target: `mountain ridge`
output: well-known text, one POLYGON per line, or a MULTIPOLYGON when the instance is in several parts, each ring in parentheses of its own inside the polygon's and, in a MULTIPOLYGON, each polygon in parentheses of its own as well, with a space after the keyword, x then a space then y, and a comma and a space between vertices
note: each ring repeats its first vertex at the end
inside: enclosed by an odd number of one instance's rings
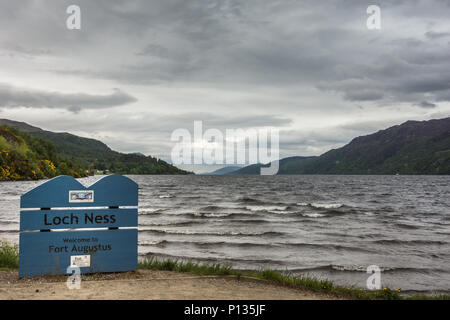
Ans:
MULTIPOLYGON (((450 174, 450 117, 446 118, 418 121, 410 120, 398 125, 367 135, 353 138, 349 143, 340 148, 332 149, 317 157, 311 157, 307 159, 297 159, 293 157, 285 158, 280 160, 280 169, 278 174, 450 174), (290 167, 289 171, 283 168, 283 164, 290 167)), ((260 167, 269 165, 256 164, 245 167, 230 174, 259 174, 260 167)))
POLYGON ((188 174, 188 172, 180 169, 160 159, 138 153, 121 153, 113 150, 104 143, 95 139, 82 137, 66 132, 55 132, 44 130, 26 123, 7 119, 0 119, 0 125, 12 127, 24 132, 32 136, 49 142, 53 144, 57 152, 61 157, 78 164, 87 171, 100 171, 105 173, 109 172, 123 174, 188 174))
MULTIPOLYGON (((398 125, 366 135, 353 138, 349 143, 340 148, 332 149, 319 156, 296 156, 280 159, 278 174, 450 174, 450 117, 446 118, 421 121, 410 120, 398 125)), ((55 147, 56 152, 64 159, 75 166, 79 164, 86 170, 98 170, 106 172, 129 174, 185 174, 189 173, 158 159, 144 155, 138 152, 126 154, 115 151, 99 140, 81 137, 66 132, 58 133, 44 130, 26 123, 5 119, 0 119, 0 125, 8 125, 14 127, 42 140, 51 142, 55 147)), ((208 174, 245 175, 251 175, 260 174, 261 167, 266 167, 270 164, 254 164, 249 166, 234 168, 227 167, 208 174)))

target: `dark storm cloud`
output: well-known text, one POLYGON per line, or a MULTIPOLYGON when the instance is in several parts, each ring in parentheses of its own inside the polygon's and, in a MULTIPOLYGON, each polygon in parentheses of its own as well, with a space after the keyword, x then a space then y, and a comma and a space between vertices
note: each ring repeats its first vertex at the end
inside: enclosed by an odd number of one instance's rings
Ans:
POLYGON ((437 92, 450 88, 448 79, 443 79, 443 70, 450 70, 449 45, 446 39, 450 31, 435 31, 431 29, 424 33, 393 36, 390 31, 398 20, 417 22, 417 17, 421 15, 423 21, 443 18, 445 10, 449 8, 447 2, 436 2, 432 5, 427 5, 420 1, 382 1, 380 5, 385 18, 381 31, 370 31, 365 28, 366 5, 358 1, 329 1, 320 4, 310 1, 273 1, 263 4, 252 1, 171 1, 165 2, 131 1, 125 5, 118 2, 80 2, 96 25, 90 20, 86 22, 86 29, 94 28, 82 36, 86 43, 94 41, 109 30, 116 37, 125 37, 128 33, 135 38, 132 50, 125 46, 117 53, 134 55, 137 59, 126 59, 120 64, 105 66, 101 63, 88 69, 68 68, 59 72, 97 78, 105 78, 131 84, 150 84, 170 82, 193 82, 217 85, 264 86, 309 85, 339 93, 347 101, 377 101, 381 103, 410 102, 424 99, 425 94, 431 94, 431 100, 444 100, 448 97, 437 92))
POLYGON ((4 84, 0 84, 0 106, 7 108, 23 107, 30 108, 49 108, 66 109, 73 112, 77 112, 83 109, 102 109, 131 103, 137 101, 134 97, 118 89, 114 89, 113 93, 108 95, 94 95, 82 93, 65 93, 37 90, 32 90, 24 88, 19 88, 4 84))
MULTIPOLYGON (((89 1, 81 0, 77 3, 82 8, 83 20, 82 29, 77 35, 55 26, 57 14, 63 12, 70 1, 54 3, 58 8, 43 15, 53 19, 45 19, 38 24, 38 13, 42 15, 35 2, 25 2, 24 8, 8 4, 9 14, 18 19, 27 19, 25 26, 34 26, 37 39, 31 41, 31 45, 39 39, 40 51, 54 49, 57 56, 90 45, 92 50, 99 50, 109 57, 120 57, 120 63, 103 64, 95 54, 86 68, 76 65, 54 71, 65 74, 108 79, 130 84, 150 84, 170 82, 193 82, 220 85, 261 86, 308 85, 342 94, 343 99, 351 101, 410 102, 425 94, 449 88, 449 81, 442 81, 442 70, 450 70, 449 47, 446 39, 450 33, 445 27, 420 33, 391 36, 389 28, 395 29, 396 20, 416 22, 419 16, 423 21, 442 19, 449 7, 447 2, 437 1, 432 5, 417 1, 381 1, 383 28, 378 31, 369 31, 365 26, 367 4, 359 1, 328 1, 319 3, 312 1, 271 1, 263 4, 258 1, 147 1, 89 1), (124 44, 108 52, 107 39, 124 44), (55 48, 57 40, 65 45, 55 48)), ((444 99, 448 96, 435 94, 430 100, 444 99)), ((14 35, 21 30, 12 30, 14 35)))

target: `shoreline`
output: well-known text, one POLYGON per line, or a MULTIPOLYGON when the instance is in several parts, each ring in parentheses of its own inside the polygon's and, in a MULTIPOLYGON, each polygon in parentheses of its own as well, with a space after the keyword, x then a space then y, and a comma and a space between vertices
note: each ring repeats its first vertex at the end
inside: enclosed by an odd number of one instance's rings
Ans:
POLYGON ((67 275, 56 276, 34 277, 17 279, 17 271, 0 271, 0 300, 46 300, 50 299, 123 300, 318 300, 343 299, 322 293, 316 293, 301 289, 284 287, 264 280, 247 277, 240 277, 232 275, 197 275, 190 273, 139 269, 133 272, 81 275, 80 289, 69 290, 66 285, 67 275))
MULTIPOLYGON (((141 295, 137 299, 179 299, 183 297, 176 294, 177 290, 185 290, 186 299, 220 299, 213 292, 220 292, 224 288, 230 287, 229 291, 223 293, 222 300, 231 299, 263 300, 268 299, 321 299, 388 300, 403 300, 407 299, 420 300, 431 299, 450 300, 450 295, 446 294, 427 295, 423 294, 409 294, 401 293, 400 289, 383 288, 379 290, 368 290, 360 288, 339 286, 328 280, 307 276, 296 276, 269 269, 261 270, 237 270, 228 265, 214 264, 205 264, 188 261, 182 261, 169 259, 161 260, 154 258, 139 261, 137 270, 132 272, 81 274, 81 282, 100 281, 99 287, 112 286, 117 293, 108 289, 109 295, 105 296, 102 290, 96 291, 98 296, 90 294, 79 299, 125 299, 120 295, 127 288, 138 287, 141 295), (137 284, 144 274, 146 281, 162 280, 166 279, 156 276, 163 274, 168 277, 167 284, 176 290, 166 297, 153 295, 147 291, 152 288, 137 284), (194 279, 185 285, 172 281, 182 277, 182 281, 187 280, 186 276, 195 277, 196 281, 204 282, 206 287, 210 287, 211 291, 201 292, 203 286, 197 288, 194 279), (246 290, 250 281, 266 288, 259 291, 246 290), (124 282, 123 286, 110 282, 117 280, 124 282), (241 298, 236 296, 235 292, 246 292, 241 298), (217 286, 214 281, 220 280, 222 284, 217 286)), ((50 275, 46 276, 18 278, 18 269, 19 265, 18 246, 2 240, 0 248, 0 299, 29 299, 42 298, 42 294, 37 298, 34 293, 42 292, 35 284, 44 284, 47 291, 55 292, 57 288, 59 295, 46 297, 62 299, 67 293, 61 290, 71 291, 66 286, 68 275, 50 275), (36 290, 30 293, 30 286, 36 290)), ((94 286, 92 290, 97 290, 99 286, 94 286)))
POLYGON ((350 291, 346 293, 339 293, 327 290, 317 291, 301 286, 290 286, 274 281, 243 275, 201 275, 191 272, 141 269, 135 271, 116 273, 98 273, 81 275, 80 289, 68 290, 67 283, 68 275, 59 275, 18 278, 18 271, 11 269, 0 269, 0 300, 68 300, 72 299, 91 300, 361 300, 399 300, 410 299, 415 300, 430 299, 449 300, 450 296, 425 296, 419 295, 408 297, 397 296, 385 297, 365 296, 357 297, 351 296, 350 291))
POLYGON ((450 294, 432 295, 417 294, 413 295, 401 295, 399 291, 388 289, 371 291, 362 289, 334 286, 330 281, 311 278, 292 278, 275 271, 268 270, 262 271, 237 271, 227 267, 216 265, 185 264, 170 260, 141 263, 136 271, 111 273, 81 274, 80 290, 70 290, 67 286, 68 275, 54 275, 18 278, 18 270, 14 268, 0 268, 0 300, 42 300, 55 299, 62 300, 69 299, 102 300, 450 300, 450 294))

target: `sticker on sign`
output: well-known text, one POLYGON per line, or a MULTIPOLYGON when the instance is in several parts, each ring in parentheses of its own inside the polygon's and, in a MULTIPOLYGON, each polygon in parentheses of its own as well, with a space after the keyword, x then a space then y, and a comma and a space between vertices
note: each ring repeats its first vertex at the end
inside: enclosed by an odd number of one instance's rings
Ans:
POLYGON ((90 267, 90 255, 78 255, 76 256, 71 256, 70 259, 70 266, 75 267, 90 267))
POLYGON ((69 203, 73 203, 94 202, 94 191, 92 190, 73 190, 69 191, 69 203))

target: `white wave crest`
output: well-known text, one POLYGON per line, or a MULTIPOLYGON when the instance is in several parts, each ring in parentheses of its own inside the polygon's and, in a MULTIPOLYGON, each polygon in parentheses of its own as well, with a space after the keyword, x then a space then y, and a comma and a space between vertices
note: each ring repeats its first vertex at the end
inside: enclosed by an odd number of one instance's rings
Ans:
POLYGON ((339 208, 343 206, 343 204, 335 203, 326 204, 316 203, 311 203, 311 206, 315 208, 331 209, 335 209, 339 208))
POLYGON ((139 215, 146 215, 159 213, 163 211, 165 209, 159 208, 147 208, 143 209, 139 209, 139 215))
POLYGON ((324 217, 325 215, 317 213, 305 213, 301 215, 303 216, 313 218, 315 218, 324 217))
POLYGON ((226 217, 231 215, 231 213, 195 213, 192 215, 199 217, 226 217))
MULTIPOLYGON (((363 272, 367 272, 367 266, 355 265, 346 265, 348 266, 340 265, 331 265, 331 268, 338 271, 350 271, 363 272)), ((390 271, 395 269, 396 268, 388 267, 380 267, 380 271, 390 271)))
POLYGON ((310 203, 300 202, 296 204, 299 206, 308 206, 309 204, 310 203))
POLYGON ((285 211, 287 208, 287 206, 246 206, 245 208, 248 210, 255 212, 256 211, 265 211, 269 212, 276 211, 285 211))

